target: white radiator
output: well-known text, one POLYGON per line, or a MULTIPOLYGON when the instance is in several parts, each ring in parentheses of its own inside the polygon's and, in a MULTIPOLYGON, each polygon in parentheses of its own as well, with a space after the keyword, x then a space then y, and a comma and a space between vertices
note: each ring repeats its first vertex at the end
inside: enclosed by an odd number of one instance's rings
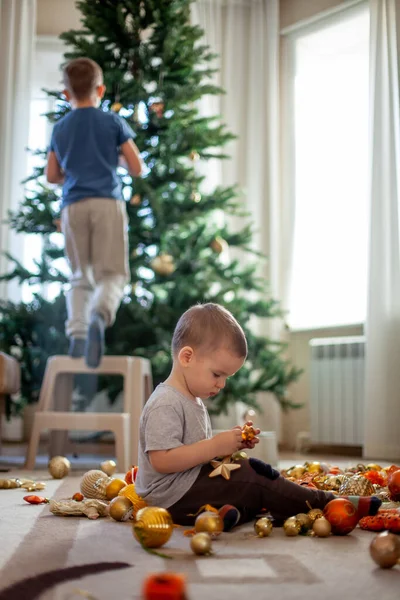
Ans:
POLYGON ((310 340, 311 359, 311 442, 316 444, 363 445, 364 367, 365 338, 361 336, 353 337, 323 338, 310 340))

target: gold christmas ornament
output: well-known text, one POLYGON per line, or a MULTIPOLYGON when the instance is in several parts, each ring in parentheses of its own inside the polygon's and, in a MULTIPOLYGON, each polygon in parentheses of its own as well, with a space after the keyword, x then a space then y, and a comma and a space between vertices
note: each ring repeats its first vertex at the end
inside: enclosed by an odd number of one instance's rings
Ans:
POLYGON ((300 524, 301 528, 301 532, 305 533, 312 527, 312 523, 310 518, 307 514, 303 513, 300 513, 295 516, 297 520, 300 524))
POLYGON ((103 471, 97 470, 91 470, 84 474, 80 484, 80 489, 83 495, 87 498, 91 498, 95 499, 106 500, 107 498, 106 490, 108 485, 112 480, 103 471))
POLYGON ((339 495, 343 496, 345 495, 349 495, 370 496, 374 494, 375 490, 372 483, 365 477, 361 475, 354 475, 354 476, 344 479, 339 489, 339 495))
POLYGON ((122 103, 118 102, 116 102, 111 105, 111 111, 118 113, 123 107, 122 103))
POLYGON ((116 497, 123 488, 127 486, 126 481, 116 478, 117 479, 112 479, 109 483, 106 488, 106 496, 107 500, 111 500, 116 497))
POLYGON ((284 523, 283 527, 285 532, 286 536, 293 537, 299 535, 299 534, 301 530, 301 526, 300 522, 295 518, 297 517, 289 517, 284 523))
POLYGON ((190 196, 191 200, 196 203, 199 203, 201 200, 201 194, 199 192, 193 191, 190 196))
POLYGON ((196 534, 192 537, 190 542, 190 546, 195 555, 204 555, 211 554, 211 550, 212 546, 211 538, 209 534, 205 532, 201 532, 196 534))
POLYGON ((375 463, 371 463, 367 465, 366 466, 366 470, 369 471, 369 470, 380 471, 382 470, 382 467, 379 465, 375 463))
POLYGON ((135 521, 133 524, 133 533, 137 540, 144 546, 148 548, 158 548, 167 543, 171 536, 173 531, 173 523, 171 515, 166 509, 157 507, 146 507, 139 510, 136 515, 135 521))
POLYGON ((258 537, 268 537, 271 533, 273 529, 273 526, 271 520, 266 517, 262 517, 257 520, 254 525, 254 530, 258 537))
POLYGON ((319 474, 324 472, 324 470, 321 465, 320 462, 314 461, 316 462, 306 463, 307 470, 310 474, 311 473, 319 474))
POLYGON ((370 554, 375 563, 377 564, 382 568, 391 568, 400 561, 400 539, 394 534, 384 531, 376 536, 372 541, 370 545, 370 554))
POLYGON ((227 480, 229 480, 231 475, 231 471, 238 470, 241 466, 240 464, 230 462, 231 457, 229 456, 223 459, 222 461, 212 460, 211 464, 214 469, 209 475, 210 478, 212 478, 220 475, 227 480))
POLYGON ((315 521, 315 520, 324 516, 323 513, 324 512, 320 509, 314 508, 316 509, 311 509, 307 514, 313 525, 315 521))
POLYGON ((109 508, 109 513, 110 517, 117 521, 126 521, 133 517, 133 504, 128 498, 119 496, 114 498, 110 503, 109 508))
POLYGON ((66 457, 60 456, 54 456, 50 461, 48 465, 48 469, 51 476, 55 479, 61 479, 68 475, 70 471, 71 467, 70 461, 66 457))
POLYGON ((288 470, 286 474, 290 477, 293 477, 294 479, 298 479, 303 476, 306 471, 306 467, 302 465, 296 465, 288 470))
POLYGON ((153 271, 160 275, 166 276, 170 275, 174 272, 176 268, 174 262, 173 256, 166 254, 161 254, 154 258, 150 264, 153 271))
POLYGON ((316 536, 321 537, 328 537, 331 533, 331 525, 328 520, 324 517, 320 517, 315 520, 312 529, 316 536))
POLYGON ((133 505, 133 515, 135 516, 137 512, 143 508, 147 507, 147 503, 136 493, 135 488, 135 484, 132 483, 122 488, 118 494, 118 497, 125 497, 129 499, 133 505))
POLYGON ((189 156, 190 160, 194 162, 198 160, 199 160, 200 156, 198 152, 194 150, 190 152, 189 156))
POLYGON ((135 194, 131 197, 130 202, 130 204, 135 206, 139 206, 141 203, 141 197, 139 194, 135 194))
POLYGON ((222 238, 218 236, 210 243, 210 246, 215 253, 220 254, 225 251, 228 250, 229 246, 227 242, 222 238))
POLYGON ((233 453, 231 457, 233 461, 240 460, 244 460, 248 459, 248 456, 246 452, 242 450, 236 451, 238 452, 233 453))
POLYGON ((0 489, 14 489, 22 487, 21 481, 20 480, 16 478, 11 478, 13 479, 0 479, 0 489))
POLYGON ((212 538, 216 537, 222 533, 224 525, 222 519, 219 514, 209 511, 205 511, 199 515, 196 519, 194 528, 196 533, 205 532, 209 534, 212 538))
POLYGON ((102 462, 100 466, 102 471, 107 474, 110 478, 115 472, 116 470, 116 462, 113 460, 107 460, 102 462))

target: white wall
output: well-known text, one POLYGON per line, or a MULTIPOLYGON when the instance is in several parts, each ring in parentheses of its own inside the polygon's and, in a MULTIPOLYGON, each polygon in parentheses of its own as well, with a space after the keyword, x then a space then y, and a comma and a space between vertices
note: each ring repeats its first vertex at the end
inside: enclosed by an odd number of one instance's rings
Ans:
POLYGON ((75 0, 37 0, 37 35, 48 35, 57 36, 70 29, 80 29, 80 13, 75 6, 75 0))

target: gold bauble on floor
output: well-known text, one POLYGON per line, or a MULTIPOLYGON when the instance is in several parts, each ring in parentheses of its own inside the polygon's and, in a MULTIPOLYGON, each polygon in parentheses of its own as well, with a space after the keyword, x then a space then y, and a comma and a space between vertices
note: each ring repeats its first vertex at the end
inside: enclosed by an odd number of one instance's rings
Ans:
POLYGON ((284 523, 283 527, 285 532, 286 536, 293 537, 299 535, 299 534, 301 530, 301 526, 300 522, 295 518, 297 517, 289 517, 284 523))
POLYGON ((190 542, 190 546, 193 552, 197 555, 206 555, 211 553, 212 544, 210 535, 205 532, 201 532, 196 534, 192 537, 190 542))
POLYGON ((315 520, 312 529, 316 536, 319 537, 328 537, 331 533, 331 525, 328 520, 324 517, 320 517, 315 520))
POLYGON ((107 485, 106 490, 106 494, 107 500, 111 500, 117 496, 118 496, 119 492, 127 485, 125 481, 121 479, 116 478, 111 480, 111 482, 107 485))
POLYGON ((311 509, 307 514, 307 515, 311 521, 312 525, 314 523, 316 519, 323 517, 324 515, 323 511, 320 509, 314 508, 316 509, 311 509))
POLYGON ((266 517, 261 517, 255 522, 254 527, 255 533, 256 533, 258 537, 268 537, 271 533, 273 529, 273 526, 271 520, 266 517))
POLYGON ((109 506, 109 514, 114 520, 119 521, 125 521, 129 520, 132 516, 133 510, 133 504, 128 498, 124 497, 115 497, 111 502, 109 506))
POLYGON ((194 528, 195 528, 196 533, 205 532, 209 534, 212 538, 217 536, 222 533, 224 524, 222 519, 219 514, 209 511, 207 511, 200 514, 196 519, 194 528))
POLYGON ((303 513, 296 514, 296 518, 300 524, 302 533, 306 533, 312 526, 312 522, 310 518, 307 514, 303 513))
POLYGON ((102 462, 100 466, 102 471, 107 475, 110 477, 115 473, 116 469, 116 462, 113 460, 107 460, 102 462))
POLYGON ((167 543, 171 536, 173 531, 173 523, 171 515, 166 509, 157 507, 146 507, 141 509, 137 512, 133 526, 133 533, 137 540, 144 546, 148 548, 158 548, 167 543))
POLYGON ((385 532, 378 534, 372 541, 370 545, 370 553, 373 560, 377 564, 382 568, 391 568, 397 564, 400 560, 400 539, 394 534, 385 531, 385 532))
POLYGON ((143 508, 147 507, 147 503, 138 495, 135 489, 135 484, 131 483, 133 484, 126 485, 122 488, 118 494, 120 496, 126 497, 132 502, 133 506, 133 511, 134 517, 138 511, 143 508))
POLYGON ((48 468, 50 475, 55 479, 61 479, 68 475, 70 471, 71 467, 70 461, 66 457, 60 456, 55 456, 49 461, 48 468))

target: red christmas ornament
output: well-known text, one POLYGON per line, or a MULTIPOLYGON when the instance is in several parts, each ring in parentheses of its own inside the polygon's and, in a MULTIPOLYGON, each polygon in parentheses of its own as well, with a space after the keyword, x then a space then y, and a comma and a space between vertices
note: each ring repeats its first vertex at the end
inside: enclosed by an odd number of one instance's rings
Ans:
POLYGON ((186 577, 182 574, 170 572, 149 574, 143 583, 143 594, 142 596, 144 600, 182 600, 186 598, 186 577))
POLYGON ((137 475, 138 470, 138 466, 132 466, 132 468, 127 472, 125 476, 125 480, 127 484, 131 484, 135 482, 137 475))
POLYGON ((395 471, 389 476, 388 481, 388 487, 390 494, 391 499, 394 501, 400 501, 400 470, 396 470, 398 471, 395 471))
POLYGON ((23 499, 27 502, 31 504, 39 504, 48 503, 49 501, 49 499, 41 496, 33 495, 28 495, 23 497, 23 499))
POLYGON ((324 509, 324 515, 331 525, 333 534, 338 535, 346 535, 352 531, 357 525, 359 520, 355 506, 349 500, 342 498, 338 498, 329 502, 324 509))

